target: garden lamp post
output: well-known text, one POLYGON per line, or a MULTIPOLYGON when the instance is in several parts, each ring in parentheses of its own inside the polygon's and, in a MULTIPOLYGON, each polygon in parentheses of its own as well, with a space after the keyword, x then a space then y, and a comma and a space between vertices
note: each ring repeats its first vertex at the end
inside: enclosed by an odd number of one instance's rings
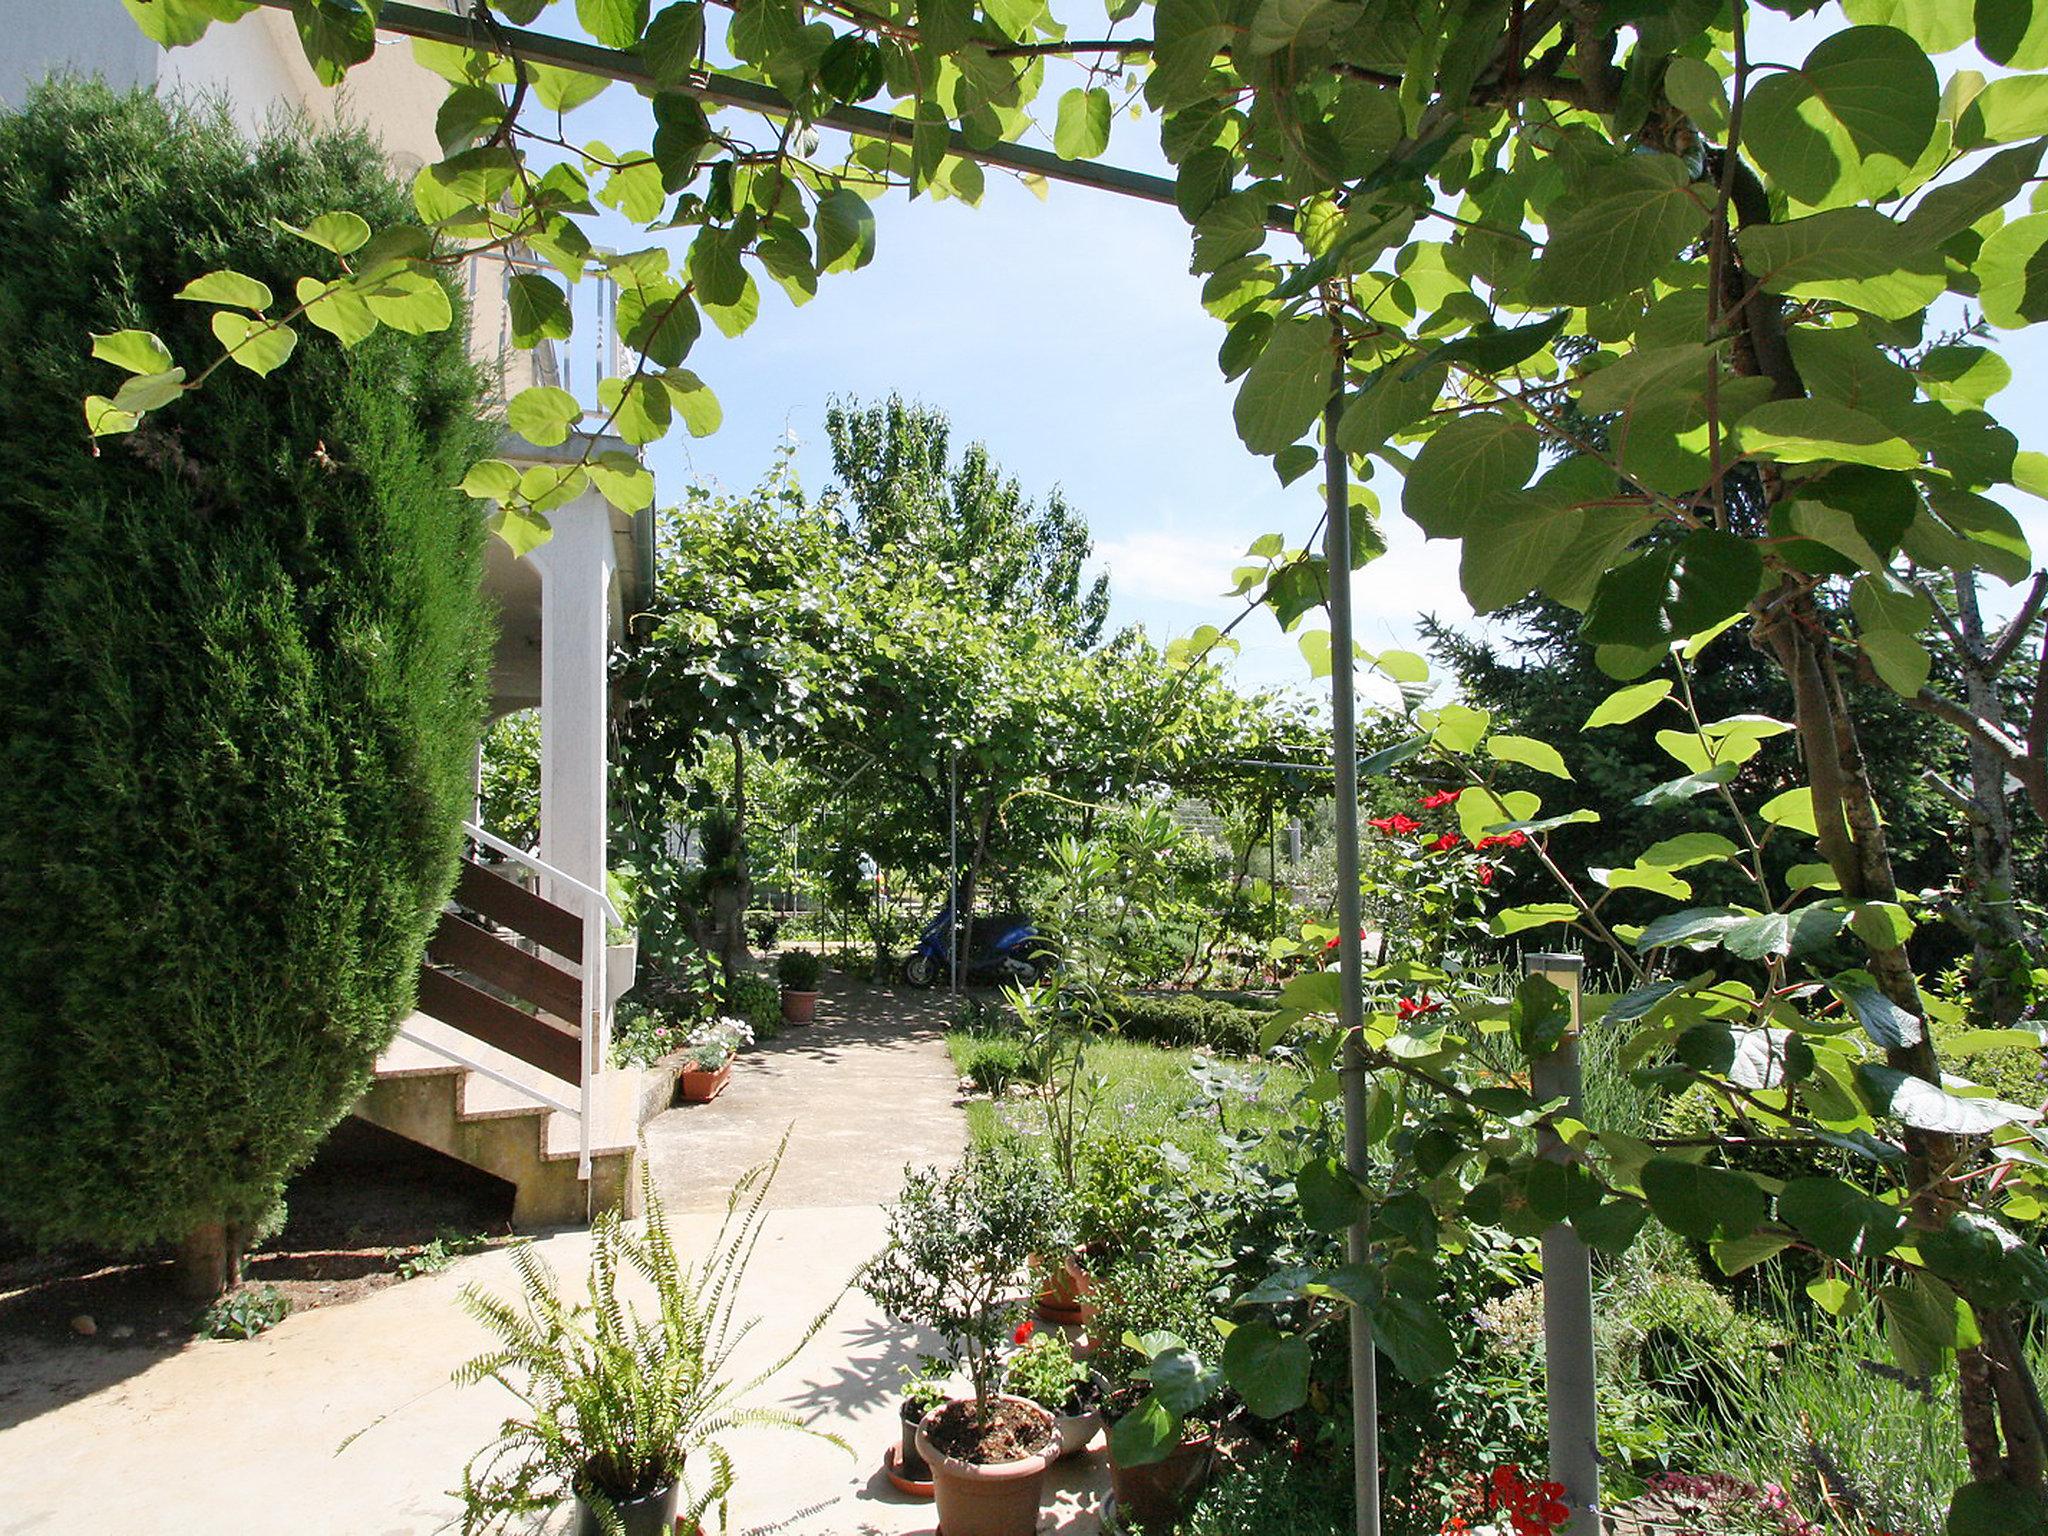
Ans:
MULTIPOLYGON (((1541 1237, 1543 1284, 1549 1467, 1551 1480, 1562 1485, 1572 1514, 1565 1536, 1598 1536, 1600 1527, 1591 1268, 1589 1249, 1568 1224, 1551 1226, 1541 1237)), ((1582 1021, 1582 956, 1538 952, 1525 957, 1525 973, 1554 983, 1568 998, 1569 1022, 1557 1045, 1531 1055, 1531 1090, 1538 1102, 1566 1101, 1565 1113, 1577 1119, 1582 1113, 1579 1038, 1582 1021)), ((1547 1124, 1538 1131, 1538 1155, 1552 1162, 1567 1163, 1574 1154, 1547 1124)))

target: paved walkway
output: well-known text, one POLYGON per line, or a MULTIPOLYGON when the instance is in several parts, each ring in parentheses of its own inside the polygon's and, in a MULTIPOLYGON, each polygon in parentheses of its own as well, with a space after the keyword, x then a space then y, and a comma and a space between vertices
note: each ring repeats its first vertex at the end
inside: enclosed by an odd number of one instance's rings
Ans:
MULTIPOLYGON (((482 1346, 483 1334, 455 1305, 462 1284, 510 1292, 511 1264, 502 1249, 344 1305, 295 1316, 250 1343, 192 1342, 169 1356, 82 1342, 79 1378, 45 1404, 14 1400, 0 1426, 0 1536, 98 1526, 184 1536, 417 1536, 452 1528, 461 1466, 516 1404, 496 1387, 452 1388, 448 1373, 482 1346)), ((816 1021, 744 1056, 718 1102, 670 1110, 647 1127, 651 1162, 685 1250, 707 1246, 732 1179, 790 1140, 741 1308, 764 1319, 742 1348, 741 1371, 775 1358, 838 1293, 882 1238, 881 1204, 897 1189, 904 1164, 950 1161, 966 1141, 944 1044, 945 996, 828 985, 816 1021)), ((895 1436, 898 1371, 924 1348, 854 1293, 843 1297, 822 1335, 754 1400, 790 1406, 851 1443, 854 1456, 814 1440, 750 1430, 730 1439, 740 1472, 727 1529, 757 1536, 895 1536, 933 1531, 931 1506, 898 1496, 876 1468, 895 1436)), ((1099 1454, 1059 1477, 1041 1529, 1082 1536, 1093 1531, 1103 1475, 1099 1454)), ((540 1240, 557 1271, 576 1274, 587 1260, 587 1239, 567 1232, 540 1240)))

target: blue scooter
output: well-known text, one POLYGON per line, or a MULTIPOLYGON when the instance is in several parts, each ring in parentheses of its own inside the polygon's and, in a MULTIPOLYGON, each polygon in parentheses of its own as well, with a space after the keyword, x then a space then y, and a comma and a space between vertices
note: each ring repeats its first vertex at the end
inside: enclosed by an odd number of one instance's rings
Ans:
MULTIPOLYGON (((971 930, 973 953, 961 957, 962 983, 1031 985, 1049 967, 1052 959, 1036 928, 1017 914, 980 914, 973 919, 971 930)), ((949 952, 954 929, 953 905, 949 901, 927 925, 903 965, 902 974, 908 984, 922 988, 944 983, 950 976, 949 952)))

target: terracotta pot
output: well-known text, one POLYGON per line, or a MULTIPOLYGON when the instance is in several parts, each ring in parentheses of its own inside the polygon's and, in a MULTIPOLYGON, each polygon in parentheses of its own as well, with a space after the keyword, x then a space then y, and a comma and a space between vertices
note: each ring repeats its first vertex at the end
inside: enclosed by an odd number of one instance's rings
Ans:
POLYGON ((679 1095, 685 1102, 704 1103, 713 1099, 727 1086, 732 1070, 733 1060, 729 1057, 723 1065, 714 1071, 709 1071, 687 1066, 682 1069, 678 1078, 679 1095))
POLYGON ((982 1465, 956 1460, 939 1452, 928 1437, 934 1419, 944 1408, 936 1409, 921 1422, 916 1437, 917 1450, 932 1470, 939 1527, 945 1536, 1035 1536, 1045 1474, 1058 1452, 1052 1416, 1036 1404, 1005 1394, 999 1400, 1026 1406, 1046 1422, 1046 1445, 1040 1453, 1015 1461, 982 1465))
POLYGON ((793 1025, 809 1024, 813 1019, 819 995, 816 991, 802 992, 785 989, 780 993, 781 1015, 784 1022, 793 1025))
POLYGON ((1204 1432, 1188 1434, 1174 1450, 1160 1461, 1133 1467, 1122 1466, 1111 1456, 1112 1482, 1119 1521, 1147 1532, 1166 1533, 1185 1514, 1208 1481, 1213 1467, 1214 1437, 1204 1432))
POLYGON ((1034 1263, 1041 1282, 1036 1304, 1037 1315, 1044 1321, 1061 1326, 1086 1326, 1100 1309, 1086 1298, 1096 1289, 1092 1277, 1083 1266, 1078 1255, 1067 1253, 1056 1258, 1042 1257, 1034 1263))
MULTIPOLYGON (((625 1536, 672 1536, 677 1521, 676 1512, 680 1488, 678 1484, 637 1499, 615 1503, 614 1507, 621 1520, 625 1536)), ((603 1526, 595 1510, 579 1497, 575 1500, 576 1518, 573 1528, 574 1536, 601 1536, 603 1526)))

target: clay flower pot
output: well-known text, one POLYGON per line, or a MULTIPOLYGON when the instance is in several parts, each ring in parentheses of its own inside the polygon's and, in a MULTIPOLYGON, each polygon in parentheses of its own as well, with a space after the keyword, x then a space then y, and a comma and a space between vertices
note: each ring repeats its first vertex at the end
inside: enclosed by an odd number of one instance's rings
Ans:
POLYGON ((728 1057, 720 1068, 707 1070, 685 1065, 679 1074, 678 1087, 680 1096, 685 1102, 702 1103, 711 1101, 725 1088, 731 1075, 733 1058, 728 1057))
POLYGON ((1038 1317, 1048 1323, 1063 1326, 1086 1326, 1098 1312, 1096 1305, 1086 1299, 1094 1291, 1094 1281, 1083 1265, 1079 1255, 1068 1253, 1055 1257, 1043 1256, 1034 1264, 1041 1283, 1035 1306, 1038 1317))
POLYGON ((1021 1407, 1044 1423, 1041 1447, 1036 1453, 1011 1461, 984 1464, 959 1460, 939 1450, 930 1437, 938 1419, 954 1404, 944 1405, 926 1416, 916 1432, 916 1448, 932 1472, 939 1527, 945 1536, 1035 1536, 1045 1473, 1059 1452, 1053 1415, 1025 1399, 999 1393, 995 1401, 1021 1407))
POLYGON ((1162 1460, 1133 1467, 1122 1466, 1111 1455, 1111 1475, 1119 1521, 1149 1533, 1167 1533, 1186 1512, 1210 1478, 1214 1456, 1214 1439, 1207 1431, 1185 1430, 1180 1444, 1162 1460))
POLYGON ((786 1024, 799 1025, 812 1023, 819 995, 816 991, 796 991, 785 989, 780 993, 781 1017, 786 1024))
POLYGON ((1084 1452, 1104 1426, 1102 1407, 1105 1391, 1102 1378, 1097 1374, 1078 1388, 1067 1404, 1075 1411, 1053 1410, 1061 1458, 1070 1457, 1084 1452))
POLYGON ((899 1408, 901 1434, 897 1455, 889 1467, 890 1481, 901 1491, 924 1497, 932 1497, 931 1474, 917 1448, 916 1437, 924 1412, 913 1398, 905 1397, 899 1408))

